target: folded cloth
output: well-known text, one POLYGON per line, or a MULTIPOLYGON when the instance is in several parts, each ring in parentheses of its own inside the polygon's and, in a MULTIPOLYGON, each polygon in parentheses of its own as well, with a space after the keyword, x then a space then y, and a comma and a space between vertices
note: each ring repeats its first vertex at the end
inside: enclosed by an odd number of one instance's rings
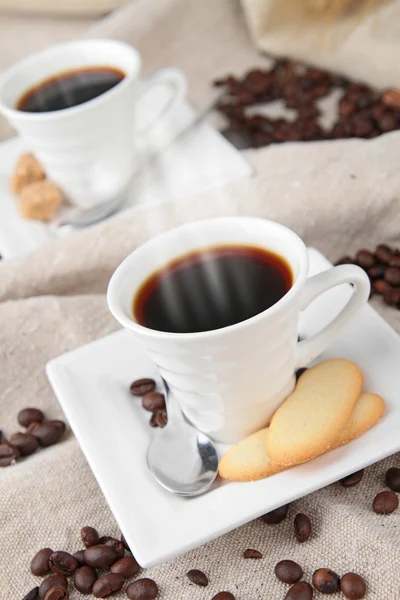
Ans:
MULTIPOLYGON (((302 236, 306 243, 324 251, 332 261, 363 246, 371 248, 380 241, 400 245, 400 233, 398 213, 400 134, 395 132, 371 141, 356 140, 280 145, 246 153, 257 175, 185 201, 173 201, 157 206, 139 207, 121 219, 104 223, 40 249, 21 259, 0 263, 0 426, 8 435, 18 429, 16 418, 20 408, 33 405, 43 409, 49 419, 63 416, 45 375, 44 364, 51 358, 118 329, 108 310, 104 293, 113 270, 124 257, 146 239, 170 227, 199 218, 237 214, 271 218, 286 224, 302 236)), ((146 576, 154 578, 160 588, 160 598, 200 600, 228 589, 240 600, 246 598, 282 598, 287 588, 274 577, 273 568, 279 560, 289 558, 300 562, 308 580, 315 569, 326 566, 342 574, 350 570, 364 575, 370 591, 366 598, 376 600, 400 598, 396 573, 400 568, 399 544, 400 512, 386 518, 372 513, 372 499, 382 488, 385 469, 400 462, 396 456, 369 468, 363 482, 351 491, 334 484, 295 503, 286 522, 271 528, 257 520, 169 563, 146 570, 146 576), (292 523, 295 512, 305 512, 312 520, 314 532, 312 540, 302 545, 295 543, 292 523), (185 574, 194 567, 205 571, 211 580, 207 590, 191 585, 185 574), (245 562, 241 553, 248 547, 262 551, 264 560, 245 562)), ((0 472, 0 543, 3 560, 0 572, 0 599, 17 600, 37 584, 29 569, 30 558, 43 546, 73 552, 81 548, 79 529, 90 524, 104 535, 117 535, 118 527, 70 430, 62 442, 35 454, 0 472)), ((236 71, 258 62, 249 42, 238 5, 231 0, 157 0, 138 0, 104 23, 98 33, 132 40, 144 53, 148 70, 166 64, 184 67, 192 84, 192 98, 200 104, 205 100, 210 79, 232 68, 236 71)), ((373 299, 374 306, 400 332, 400 313, 373 299)), ((75 591, 71 591, 71 600, 82 597, 75 591)), ((115 599, 127 597, 121 592, 115 599)))

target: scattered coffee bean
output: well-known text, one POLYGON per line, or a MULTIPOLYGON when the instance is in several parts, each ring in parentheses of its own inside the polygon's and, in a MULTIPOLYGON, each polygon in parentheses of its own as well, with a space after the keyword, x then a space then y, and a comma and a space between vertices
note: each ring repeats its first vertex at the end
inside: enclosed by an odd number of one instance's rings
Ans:
POLYGON ((400 288, 395 288, 387 291, 384 295, 384 301, 387 305, 397 307, 395 308, 400 308, 400 288))
POLYGON ((82 541, 85 547, 86 548, 90 547, 99 543, 99 535, 97 531, 93 527, 87 526, 81 529, 80 533, 82 541))
POLYGON ((58 551, 52 553, 49 558, 49 562, 50 570, 54 573, 59 575, 63 575, 67 577, 71 576, 75 572, 78 567, 78 563, 74 557, 70 554, 66 552, 62 551, 58 551))
POLYGON ((348 600, 360 600, 365 597, 366 591, 366 585, 364 579, 360 575, 353 573, 346 573, 341 579, 340 585, 340 589, 344 595, 348 600))
POLYGON ((359 266, 365 269, 368 269, 374 266, 376 262, 376 260, 373 254, 367 250, 363 249, 356 254, 356 261, 359 266))
POLYGON ((130 578, 138 574, 141 568, 133 556, 129 556, 120 559, 111 566, 111 572, 121 575, 126 579, 130 578))
POLYGON ((79 550, 72 555, 77 561, 79 566, 83 566, 87 564, 86 563, 84 557, 84 550, 79 550))
POLYGON ((28 433, 23 433, 17 432, 10 437, 10 441, 12 446, 16 447, 20 450, 21 456, 27 456, 32 454, 38 449, 39 445, 37 438, 33 435, 28 433))
POLYGON ((385 272, 388 266, 380 264, 382 265, 376 265, 368 269, 367 272, 368 275, 371 280, 375 280, 383 278, 385 272))
POLYGON ((377 494, 373 501, 373 509, 375 513, 385 515, 390 514, 398 508, 399 502, 397 495, 392 491, 384 491, 377 494))
POLYGON ((153 600, 157 597, 158 593, 158 586, 152 579, 148 578, 143 578, 137 580, 129 585, 126 591, 127 595, 130 600, 153 600))
POLYGON ((107 597, 117 591, 121 589, 125 581, 123 576, 113 573, 109 573, 99 578, 94 584, 92 592, 96 598, 103 598, 107 597))
POLYGON ((375 255, 378 261, 385 264, 389 265, 392 257, 392 251, 387 245, 381 244, 379 245, 378 245, 375 251, 375 255))
POLYGON ((117 560, 123 557, 124 555, 125 549, 123 544, 122 541, 112 538, 105 542, 105 545, 110 547, 114 549, 117 559, 117 560))
POLYGON ((285 596, 284 600, 312 600, 313 596, 313 590, 309 583, 303 582, 297 582, 290 588, 285 596))
POLYGON ((229 592, 225 591, 222 591, 213 596, 212 600, 235 600, 235 598, 233 594, 229 592))
POLYGON ((187 576, 191 582, 199 586, 205 587, 208 586, 209 581, 208 578, 205 573, 197 569, 193 569, 193 570, 188 571, 187 576))
POLYGON ((132 552, 131 551, 123 534, 121 532, 121 541, 123 544, 125 548, 128 552, 132 552))
POLYGON ((275 574, 277 578, 281 581, 285 583, 292 584, 297 582, 301 579, 303 575, 303 571, 302 567, 295 562, 291 560, 281 560, 275 567, 275 574))
POLYGON ((347 256, 345 256, 338 260, 335 264, 337 266, 345 264, 351 264, 354 262, 351 257, 347 256))
POLYGON ((165 399, 164 395, 158 392, 154 391, 147 393, 143 396, 142 401, 142 405, 144 409, 150 412, 155 412, 162 409, 165 409, 165 399))
POLYGON ((44 415, 42 411, 38 409, 34 408, 28 408, 21 410, 18 414, 18 422, 22 427, 27 427, 33 422, 42 422, 44 419, 44 415))
POLYGON ((34 588, 24 596, 23 600, 39 600, 39 587, 36 587, 34 588))
POLYGON ((5 467, 10 466, 15 464, 17 460, 20 456, 20 450, 16 447, 13 446, 8 443, 0 443, 0 467, 5 467))
POLYGON ((388 267, 385 272, 384 277, 385 280, 391 285, 395 287, 399 287, 400 285, 400 268, 394 267, 388 267))
POLYGON ((154 428, 158 426, 156 422, 156 416, 157 416, 155 412, 154 412, 151 417, 149 421, 150 426, 154 428))
POLYGON ((393 255, 388 266, 393 267, 400 268, 400 255, 393 255))
POLYGON ((77 590, 83 594, 90 594, 97 579, 97 574, 94 568, 87 566, 82 566, 75 571, 74 578, 74 585, 77 590))
POLYGON ((56 586, 52 588, 45 594, 44 600, 69 600, 69 596, 68 592, 64 588, 59 586, 56 586))
POLYGON ((329 569, 322 568, 315 571, 312 578, 312 582, 315 588, 322 593, 326 594, 330 594, 334 593, 338 591, 340 586, 340 577, 334 572, 329 569))
POLYGON ((382 97, 382 100, 385 105, 391 106, 397 109, 400 109, 400 91, 396 89, 392 89, 385 91, 382 97))
POLYGON ((26 428, 26 433, 33 434, 40 428, 42 422, 34 421, 26 428))
POLYGON ((353 487, 359 484, 363 478, 364 474, 364 469, 361 469, 361 470, 354 473, 340 480, 340 483, 342 487, 348 488, 353 487))
POLYGON ((261 519, 266 523, 270 525, 278 524, 283 521, 286 517, 289 509, 289 503, 272 511, 262 516, 261 519))
POLYGON ((96 545, 92 546, 84 551, 84 558, 87 565, 97 568, 105 569, 110 568, 112 564, 116 562, 118 558, 116 553, 113 547, 105 545, 96 545))
POLYGON ((50 557, 53 552, 53 550, 49 548, 44 548, 38 552, 33 558, 31 562, 31 573, 36 576, 44 576, 50 573, 49 560, 50 557))
POLYGON ((39 439, 39 444, 44 447, 52 445, 58 442, 64 433, 65 431, 65 423, 61 421, 57 420, 47 421, 41 424, 41 426, 36 430, 34 432, 35 437, 39 439))
POLYGON ((257 550, 251 549, 246 549, 243 553, 243 557, 247 559, 259 559, 263 558, 263 557, 262 553, 257 550))
POLYGON ((310 538, 312 529, 311 526, 311 522, 308 516, 302 513, 298 513, 295 517, 294 522, 294 527, 296 539, 300 543, 306 542, 310 538))
POLYGON ((156 386, 155 380, 148 378, 143 378, 135 381, 131 384, 130 389, 130 393, 134 396, 143 396, 148 393, 153 391, 156 386))
POLYGON ((100 537, 98 543, 98 545, 103 545, 108 541, 114 539, 112 536, 103 535, 105 536, 100 537))
POLYGON ((52 588, 58 586, 62 588, 66 591, 68 590, 68 582, 65 576, 59 575, 54 574, 49 576, 45 579, 44 579, 39 587, 39 596, 42 600, 48 591, 52 588))
POLYGON ((388 469, 385 476, 385 480, 386 484, 392 491, 396 492, 400 492, 400 468, 393 467, 388 469))
POLYGON ((383 295, 390 292, 391 291, 391 287, 389 283, 385 280, 383 279, 380 279, 373 281, 372 288, 373 291, 378 294, 383 295))

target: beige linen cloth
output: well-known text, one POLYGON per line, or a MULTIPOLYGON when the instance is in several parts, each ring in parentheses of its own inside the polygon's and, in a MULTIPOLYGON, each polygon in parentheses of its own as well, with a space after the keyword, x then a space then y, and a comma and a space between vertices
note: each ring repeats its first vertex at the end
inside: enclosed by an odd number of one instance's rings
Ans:
MULTIPOLYGON (((380 240, 399 245, 400 133, 393 133, 369 142, 355 140, 276 146, 248 153, 257 175, 187 201, 137 208, 121 219, 108 222, 42 248, 28 256, 0 264, 0 424, 8 435, 17 430, 16 413, 25 406, 39 406, 50 419, 63 416, 43 371, 47 360, 118 329, 106 307, 105 290, 112 271, 128 253, 154 234, 178 224, 207 216, 241 214, 275 219, 295 229, 309 245, 317 247, 334 260, 363 246, 371 248, 380 240)), ((346 490, 335 484, 294 503, 285 522, 273 527, 256 520, 175 560, 144 572, 159 584, 161 600, 207 600, 220 590, 230 590, 238 600, 280 600, 288 588, 274 577, 273 567, 280 559, 294 559, 303 566, 307 581, 316 568, 329 567, 341 574, 354 570, 367 578, 369 600, 400 600, 400 512, 387 517, 375 515, 371 508, 372 498, 384 488, 383 475, 390 464, 400 466, 399 455, 369 468, 360 486, 346 490), (300 511, 309 515, 313 524, 313 538, 301 546, 294 541, 293 516, 300 511), (185 574, 191 568, 203 569, 210 578, 208 589, 191 585, 185 574), (262 551, 264 560, 246 562, 241 555, 247 547, 262 551)), ((118 535, 118 527, 70 430, 61 444, 41 451, 10 468, 0 470, 0 600, 20 600, 38 581, 29 573, 30 558, 44 546, 74 552, 80 548, 79 529, 90 524, 103 534, 118 535)), ((138 0, 119 15, 110 17, 94 34, 115 36, 134 42, 143 52, 147 71, 166 64, 184 67, 189 79, 192 98, 201 106, 208 99, 210 79, 230 71, 239 72, 262 61, 251 46, 239 4, 231 0, 157 0, 138 0)), ((375 300, 374 305, 394 327, 400 332, 400 313, 375 300)), ((77 600, 81 595, 72 590, 70 599, 77 600)))

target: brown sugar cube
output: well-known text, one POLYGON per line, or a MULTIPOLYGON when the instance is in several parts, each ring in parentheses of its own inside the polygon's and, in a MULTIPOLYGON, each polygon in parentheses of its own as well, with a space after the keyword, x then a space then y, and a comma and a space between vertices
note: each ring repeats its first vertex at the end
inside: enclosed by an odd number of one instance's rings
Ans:
POLYGON ((23 188, 28 184, 45 179, 45 173, 39 161, 30 153, 24 153, 19 159, 11 179, 10 186, 12 193, 16 195, 19 195, 23 188))
POLYGON ((52 220, 61 205, 62 199, 62 194, 59 188, 53 183, 46 181, 38 181, 29 185, 25 186, 20 195, 19 202, 19 209, 21 214, 24 218, 43 221, 48 221, 52 220))

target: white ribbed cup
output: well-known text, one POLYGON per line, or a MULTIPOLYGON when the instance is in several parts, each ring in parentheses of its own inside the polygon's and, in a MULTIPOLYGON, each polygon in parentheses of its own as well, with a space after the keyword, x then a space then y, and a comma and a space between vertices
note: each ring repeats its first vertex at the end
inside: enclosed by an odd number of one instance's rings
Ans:
POLYGON ((270 417, 285 397, 292 391, 295 382, 294 371, 308 363, 329 346, 355 312, 366 303, 369 293, 369 279, 361 268, 351 265, 336 267, 308 279, 308 252, 302 240, 293 232, 280 224, 261 219, 242 217, 228 217, 195 222, 169 231, 145 243, 124 260, 112 277, 108 289, 108 304, 113 315, 123 326, 132 332, 159 369, 189 420, 199 429, 219 442, 235 442, 266 425, 270 417), (283 298, 270 308, 248 320, 219 330, 189 334, 166 333, 145 328, 136 322, 132 313, 132 300, 143 282, 148 276, 173 259, 192 250, 228 243, 252 245, 269 249, 283 256, 290 263, 294 277, 293 286, 283 298), (297 342, 299 311, 304 309, 321 293, 339 284, 354 283, 354 292, 349 302, 334 320, 318 334, 302 342, 297 342))
POLYGON ((138 166, 137 151, 137 138, 144 133, 140 123, 135 122, 135 104, 142 95, 153 93, 158 90, 147 91, 153 86, 167 86, 170 96, 164 107, 147 125, 146 130, 166 114, 175 102, 181 100, 186 90, 186 82, 181 72, 173 69, 164 69, 154 74, 144 83, 139 80, 141 62, 139 53, 131 46, 122 42, 105 39, 87 39, 57 45, 32 55, 18 63, 5 72, 0 79, 0 110, 24 139, 26 145, 41 161, 48 177, 59 185, 74 204, 85 207, 113 199, 117 201, 123 199, 132 176, 138 166), (33 86, 50 77, 69 70, 92 66, 107 66, 119 68, 126 74, 125 78, 113 88, 94 99, 77 106, 57 111, 41 113, 28 113, 16 109, 17 102, 24 93, 33 86))

